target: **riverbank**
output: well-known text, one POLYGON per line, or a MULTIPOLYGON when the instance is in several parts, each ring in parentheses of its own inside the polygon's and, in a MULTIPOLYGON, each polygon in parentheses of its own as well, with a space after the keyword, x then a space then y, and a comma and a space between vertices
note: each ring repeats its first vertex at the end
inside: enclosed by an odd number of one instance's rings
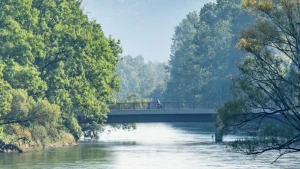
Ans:
POLYGON ((25 138, 19 139, 9 142, 5 142, 0 139, 0 153, 14 152, 18 152, 20 153, 30 151, 35 151, 40 150, 46 148, 56 148, 68 146, 74 146, 78 144, 78 143, 71 134, 67 133, 63 133, 60 138, 53 140, 49 139, 41 141, 39 140, 26 140, 25 138))

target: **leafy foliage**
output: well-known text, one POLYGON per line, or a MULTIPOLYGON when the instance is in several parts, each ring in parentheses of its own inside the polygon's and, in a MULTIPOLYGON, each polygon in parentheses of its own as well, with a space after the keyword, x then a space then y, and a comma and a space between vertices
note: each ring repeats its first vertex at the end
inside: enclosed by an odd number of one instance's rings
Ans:
POLYGON ((230 90, 231 78, 236 76, 238 72, 236 65, 246 56, 235 48, 238 38, 238 34, 239 30, 245 28, 253 22, 253 18, 243 8, 240 0, 229 1, 219 0, 215 3, 206 3, 199 13, 193 12, 187 15, 175 29, 175 33, 173 37, 173 44, 171 50, 171 58, 169 62, 170 80, 167 85, 166 96, 169 100, 180 101, 212 101, 218 103, 222 103, 231 98, 230 90))
POLYGON ((5 142, 12 140, 17 143, 18 138, 24 135, 31 140, 39 141, 53 139, 60 137, 60 133, 71 133, 77 140, 83 130, 90 129, 89 125, 96 127, 95 124, 101 124, 105 122, 108 107, 106 103, 114 100, 113 95, 119 88, 119 79, 116 73, 119 55, 122 51, 120 42, 105 36, 99 24, 94 21, 90 21, 81 9, 81 1, 73 0, 26 0, 22 1, 14 0, 5 0, 0 2, 0 96, 0 124, 4 129, 4 137, 10 136, 5 142))
MULTIPOLYGON (((115 96, 118 101, 127 101, 131 100, 129 96, 135 96, 139 95, 140 99, 146 99, 155 100, 163 97, 163 93, 168 75, 164 68, 164 63, 149 62, 145 63, 143 57, 141 56, 134 57, 130 56, 124 56, 120 61, 118 65, 118 73, 120 77, 121 81, 121 92, 116 94, 115 96)), ((136 101, 135 99, 131 101, 136 101)))
MULTIPOLYGON (((63 128, 62 124, 59 119, 60 119, 61 112, 58 106, 50 103, 46 100, 39 99, 37 102, 32 97, 28 96, 27 92, 22 89, 13 89, 12 92, 13 99, 12 102, 11 111, 1 118, 0 122, 3 127, 4 134, 0 136, 0 141, 2 142, 13 143, 14 145, 18 144, 18 147, 26 148, 26 146, 38 146, 36 147, 46 146, 48 144, 61 138, 62 135, 60 134, 63 128)), ((0 151, 6 151, 0 149, 0 151)))

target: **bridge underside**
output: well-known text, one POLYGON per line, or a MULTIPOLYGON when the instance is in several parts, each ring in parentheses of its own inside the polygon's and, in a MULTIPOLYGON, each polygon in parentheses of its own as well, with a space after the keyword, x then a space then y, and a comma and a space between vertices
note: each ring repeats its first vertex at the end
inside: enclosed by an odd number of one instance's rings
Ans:
POLYGON ((214 114, 171 114, 173 115, 167 114, 133 114, 129 115, 129 114, 124 115, 118 114, 120 115, 112 115, 108 114, 107 124, 108 123, 146 123, 165 122, 203 122, 208 123, 215 122, 214 114))

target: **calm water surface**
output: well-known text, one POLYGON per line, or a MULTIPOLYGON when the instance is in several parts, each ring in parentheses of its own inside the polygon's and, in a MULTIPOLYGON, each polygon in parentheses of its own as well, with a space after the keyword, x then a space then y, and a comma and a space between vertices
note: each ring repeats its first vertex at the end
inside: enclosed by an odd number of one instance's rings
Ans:
MULTIPOLYGON (((232 169, 237 168, 247 168, 251 169, 256 168, 288 168, 300 168, 300 163, 297 154, 286 156, 281 159, 274 164, 269 164, 278 156, 275 152, 262 155, 255 158, 228 151, 224 145, 216 144, 212 141, 212 135, 214 130, 212 124, 196 124, 176 123, 170 124, 160 123, 158 124, 137 124, 137 129, 133 131, 113 130, 108 128, 101 136, 100 140, 96 142, 84 142, 76 146, 53 149, 48 149, 38 152, 29 152, 21 154, 14 153, 0 154, 0 168, 7 169, 50 169, 54 168, 59 169, 67 168, 114 169, 202 169, 228 168, 232 169)), ((233 140, 239 138, 236 136, 227 136, 224 140, 233 140)))

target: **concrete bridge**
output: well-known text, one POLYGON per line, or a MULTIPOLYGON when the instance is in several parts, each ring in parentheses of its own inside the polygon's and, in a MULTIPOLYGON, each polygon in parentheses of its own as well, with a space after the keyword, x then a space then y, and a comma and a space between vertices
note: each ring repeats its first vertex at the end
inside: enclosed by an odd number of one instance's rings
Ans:
MULTIPOLYGON (((157 102, 137 102, 135 103, 119 103, 110 105, 110 112, 108 115, 107 123, 143 123, 166 122, 195 122, 216 123, 216 115, 215 108, 217 104, 209 102, 161 102, 160 106, 155 103, 157 102)), ((222 141, 222 136, 220 136, 219 132, 216 128, 215 138, 217 142, 222 141)))
POLYGON ((214 109, 215 105, 211 103, 189 102, 162 102, 160 106, 156 105, 156 102, 145 102, 143 103, 118 103, 110 106, 110 112, 108 115, 107 123, 145 123, 152 122, 150 123, 157 122, 206 122, 210 123, 215 121, 215 117, 216 113, 214 109))

